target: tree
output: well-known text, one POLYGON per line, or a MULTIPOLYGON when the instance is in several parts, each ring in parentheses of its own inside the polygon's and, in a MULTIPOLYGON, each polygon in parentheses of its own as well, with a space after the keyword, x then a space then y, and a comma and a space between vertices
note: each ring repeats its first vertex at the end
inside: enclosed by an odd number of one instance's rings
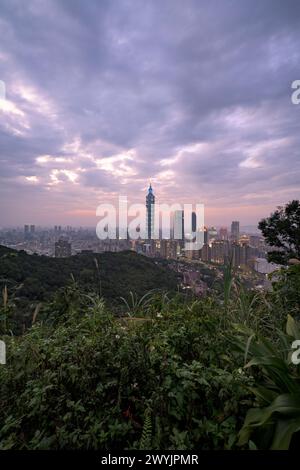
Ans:
POLYGON ((259 222, 258 227, 262 232, 268 244, 268 245, 277 249, 268 253, 268 261, 280 264, 287 264, 288 260, 292 258, 300 259, 300 204, 299 200, 294 200, 282 207, 278 207, 277 209, 269 218, 263 219, 259 222))

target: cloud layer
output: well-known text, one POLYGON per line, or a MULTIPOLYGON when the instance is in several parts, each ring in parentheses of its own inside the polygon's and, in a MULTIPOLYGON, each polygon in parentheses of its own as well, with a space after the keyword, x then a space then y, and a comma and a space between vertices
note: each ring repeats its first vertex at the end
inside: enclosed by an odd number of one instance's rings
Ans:
POLYGON ((133 0, 28 0, 1 0, 0 79, 6 83, 6 101, 0 100, 0 203, 1 225, 30 223, 69 223, 89 225, 94 223, 97 203, 114 201, 120 192, 135 202, 142 201, 150 177, 160 202, 205 202, 208 223, 223 224, 237 218, 244 224, 252 224, 278 205, 300 196, 300 107, 291 103, 291 83, 300 77, 300 4, 298 0, 186 0, 145 1, 133 0))

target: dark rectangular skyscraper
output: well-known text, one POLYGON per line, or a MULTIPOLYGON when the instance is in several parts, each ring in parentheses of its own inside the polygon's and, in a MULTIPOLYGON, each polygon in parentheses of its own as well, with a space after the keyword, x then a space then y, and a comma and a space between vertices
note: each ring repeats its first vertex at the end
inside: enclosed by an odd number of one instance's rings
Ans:
POLYGON ((233 240, 237 241, 239 238, 240 229, 239 226, 239 221, 233 221, 231 225, 231 236, 232 240, 233 240))
POLYGON ((187 220, 185 225, 185 217, 184 210, 176 210, 174 213, 174 237, 177 239, 184 240, 186 235, 185 231, 187 227, 191 227, 190 228, 192 232, 196 232, 197 226, 196 213, 194 212, 191 213, 191 224, 192 225, 188 224, 188 220, 187 220))

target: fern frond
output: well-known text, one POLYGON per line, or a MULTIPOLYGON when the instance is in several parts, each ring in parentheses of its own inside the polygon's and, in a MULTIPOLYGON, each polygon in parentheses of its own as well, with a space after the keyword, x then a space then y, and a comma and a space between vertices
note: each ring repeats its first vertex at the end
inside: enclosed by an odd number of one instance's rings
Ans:
POLYGON ((148 407, 145 411, 144 423, 143 428, 142 434, 140 442, 140 450, 149 450, 151 449, 152 435, 152 425, 151 412, 149 408, 148 407))

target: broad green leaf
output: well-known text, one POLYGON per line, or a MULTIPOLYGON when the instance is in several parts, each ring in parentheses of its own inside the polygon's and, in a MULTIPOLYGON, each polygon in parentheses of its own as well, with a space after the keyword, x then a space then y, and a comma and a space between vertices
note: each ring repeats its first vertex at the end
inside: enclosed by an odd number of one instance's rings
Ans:
POLYGON ((295 419, 285 420, 279 420, 276 422, 276 426, 273 440, 271 448, 273 450, 288 450, 289 448, 292 436, 294 433, 300 430, 300 418, 295 419))
POLYGON ((286 331, 289 336, 291 336, 296 339, 300 339, 300 329, 298 325, 294 319, 291 315, 288 315, 288 317, 286 327, 286 331))

